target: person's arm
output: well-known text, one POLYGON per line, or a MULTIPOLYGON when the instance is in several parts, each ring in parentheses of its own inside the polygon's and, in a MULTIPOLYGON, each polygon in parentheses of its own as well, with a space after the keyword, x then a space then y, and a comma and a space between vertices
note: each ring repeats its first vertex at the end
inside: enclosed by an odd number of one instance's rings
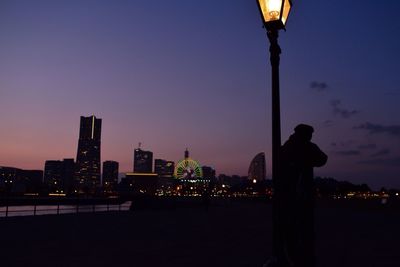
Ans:
POLYGON ((320 167, 326 164, 328 158, 326 154, 320 150, 318 146, 312 143, 312 163, 314 167, 320 167))

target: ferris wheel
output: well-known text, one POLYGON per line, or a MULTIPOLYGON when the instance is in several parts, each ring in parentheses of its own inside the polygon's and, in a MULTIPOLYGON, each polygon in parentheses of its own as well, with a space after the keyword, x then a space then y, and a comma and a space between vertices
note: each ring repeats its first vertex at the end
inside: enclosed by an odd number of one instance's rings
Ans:
POLYGON ((177 163, 176 168, 175 166, 174 176, 178 179, 190 180, 199 179, 203 177, 202 169, 199 163, 196 161, 190 158, 185 158, 177 163))

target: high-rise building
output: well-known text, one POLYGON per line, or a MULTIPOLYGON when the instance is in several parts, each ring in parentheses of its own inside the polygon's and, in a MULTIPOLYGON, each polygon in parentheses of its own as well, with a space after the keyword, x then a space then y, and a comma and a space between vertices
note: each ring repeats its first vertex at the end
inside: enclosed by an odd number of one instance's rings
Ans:
POLYGON ((44 183, 47 187, 50 193, 60 193, 58 192, 62 190, 63 187, 62 182, 61 176, 62 178, 62 161, 58 160, 48 160, 45 162, 44 175, 44 183))
POLYGON ((75 164, 74 159, 70 158, 66 158, 68 159, 63 159, 62 170, 61 179, 63 182, 63 187, 64 193, 69 193, 73 192, 73 181, 75 169, 75 164))
POLYGON ((210 181, 215 182, 216 180, 216 172, 214 168, 207 166, 202 166, 203 178, 210 181))
POLYGON ((150 151, 145 151, 140 148, 138 148, 134 150, 134 165, 133 172, 136 173, 152 173, 153 155, 154 154, 150 151))
POLYGON ((155 173, 160 177, 173 177, 174 173, 175 165, 173 161, 168 161, 161 159, 155 159, 155 173))
POLYGON ((102 181, 103 187, 105 192, 112 192, 116 191, 116 186, 117 188, 118 181, 119 163, 115 161, 106 161, 104 162, 103 163, 103 168, 102 181))
POLYGON ((80 128, 78 146, 76 161, 75 185, 77 192, 94 193, 100 185, 100 159, 101 137, 101 130, 102 120, 97 118, 93 115, 89 117, 80 116, 80 128))
POLYGON ((57 160, 48 160, 45 162, 44 177, 44 183, 47 187, 50 193, 68 193, 72 191, 72 184, 75 167, 74 159, 64 159, 63 161, 57 160))
POLYGON ((249 180, 258 181, 262 181, 266 179, 266 168, 265 157, 265 153, 261 152, 254 157, 250 164, 248 172, 248 178, 249 180))

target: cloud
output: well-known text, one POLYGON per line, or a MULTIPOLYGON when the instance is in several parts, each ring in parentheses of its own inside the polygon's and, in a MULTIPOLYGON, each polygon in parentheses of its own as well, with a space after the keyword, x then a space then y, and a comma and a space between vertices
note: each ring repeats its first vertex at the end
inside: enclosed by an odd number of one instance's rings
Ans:
POLYGON ((383 149, 381 150, 380 150, 375 153, 370 156, 372 157, 378 157, 390 154, 392 152, 388 149, 383 149))
POLYGON ((337 99, 335 99, 331 101, 331 107, 332 105, 334 115, 338 115, 346 119, 351 117, 359 113, 359 111, 357 110, 348 110, 341 107, 341 100, 337 99))
POLYGON ((377 145, 373 143, 369 143, 371 144, 367 144, 358 146, 358 148, 364 150, 364 149, 367 150, 376 149, 377 147, 377 145))
POLYGON ((397 137, 400 137, 400 125, 390 125, 388 126, 367 122, 365 123, 354 127, 354 129, 360 129, 368 131, 371 134, 386 134, 397 137))
POLYGON ((329 88, 327 84, 328 83, 323 82, 313 81, 310 83, 310 88, 319 92, 325 91, 329 88))
POLYGON ((392 157, 394 158, 379 159, 375 159, 360 161, 356 163, 360 164, 374 165, 389 166, 393 166, 397 167, 400 166, 400 157, 392 157))
POLYGON ((334 146, 348 147, 353 145, 357 142, 354 140, 348 139, 350 140, 346 140, 337 142, 332 142, 331 145, 334 146))
POLYGON ((331 142, 331 144, 329 144, 333 147, 338 147, 338 149, 342 148, 346 148, 345 149, 350 147, 354 145, 357 142, 354 140, 345 140, 343 141, 335 142, 331 142))
POLYGON ((342 156, 352 156, 359 155, 362 153, 358 150, 343 150, 341 151, 337 151, 333 152, 335 153, 342 156))

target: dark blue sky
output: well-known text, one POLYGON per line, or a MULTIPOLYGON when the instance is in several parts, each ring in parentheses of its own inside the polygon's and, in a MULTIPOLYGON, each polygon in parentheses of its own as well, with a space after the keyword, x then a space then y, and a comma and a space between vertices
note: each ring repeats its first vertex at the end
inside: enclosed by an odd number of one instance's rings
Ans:
MULTIPOLYGON (((219 173, 246 175, 251 158, 261 151, 266 151, 268 171, 270 175, 271 128, 270 117, 270 75, 268 44, 254 0, 159 1, 4 1, 0 1, 0 74, 0 165, 42 169, 45 160, 75 157, 79 127, 79 116, 94 114, 103 119, 102 160, 118 160, 122 171, 131 171, 133 149, 139 141, 157 157, 176 161, 183 157, 184 148, 189 147, 192 156, 205 165, 213 165, 219 173)), ((295 125, 301 122, 313 125, 315 129, 314 141, 330 156, 328 165, 316 171, 316 175, 325 175, 358 183, 367 182, 374 187, 387 186, 400 187, 400 124, 398 103, 400 99, 400 52, 400 23, 395 14, 400 8, 398 1, 387 1, 380 5, 375 1, 312 1, 295 1, 286 31, 279 34, 282 50, 281 69, 282 140, 286 140, 295 125)))

